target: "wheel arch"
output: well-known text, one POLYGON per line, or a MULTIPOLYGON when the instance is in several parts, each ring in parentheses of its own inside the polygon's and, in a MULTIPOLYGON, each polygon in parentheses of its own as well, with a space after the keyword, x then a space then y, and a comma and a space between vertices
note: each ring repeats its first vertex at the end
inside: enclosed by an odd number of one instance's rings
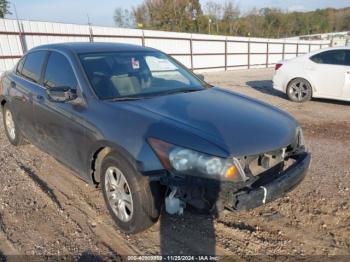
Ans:
POLYGON ((2 108, 7 102, 8 101, 4 98, 6 97, 0 96, 0 104, 2 108))
POLYGON ((312 81, 309 81, 311 80, 307 77, 303 76, 297 76, 292 78, 287 82, 285 92, 287 92, 289 86, 292 81, 299 78, 306 80, 310 85, 312 90, 312 97, 313 95, 314 94, 316 90, 314 85, 312 81))
POLYGON ((136 161, 132 155, 126 150, 120 146, 110 142, 106 141, 102 141, 95 144, 92 148, 89 155, 89 169, 93 183, 97 186, 100 182, 101 176, 101 169, 103 161, 105 157, 111 154, 115 154, 122 157, 130 163, 136 170, 141 171, 143 170, 143 166, 141 162, 136 161))

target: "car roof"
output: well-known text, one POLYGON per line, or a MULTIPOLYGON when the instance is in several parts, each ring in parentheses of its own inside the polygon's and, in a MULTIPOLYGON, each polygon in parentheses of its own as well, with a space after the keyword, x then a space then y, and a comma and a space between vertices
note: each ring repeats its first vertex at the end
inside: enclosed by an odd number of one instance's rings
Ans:
POLYGON ((61 43, 41 45, 34 48, 29 51, 41 49, 53 49, 63 51, 69 51, 73 52, 77 54, 87 53, 104 52, 110 52, 127 51, 131 52, 136 51, 158 51, 152 48, 129 44, 117 43, 94 42, 68 42, 66 43, 61 43))

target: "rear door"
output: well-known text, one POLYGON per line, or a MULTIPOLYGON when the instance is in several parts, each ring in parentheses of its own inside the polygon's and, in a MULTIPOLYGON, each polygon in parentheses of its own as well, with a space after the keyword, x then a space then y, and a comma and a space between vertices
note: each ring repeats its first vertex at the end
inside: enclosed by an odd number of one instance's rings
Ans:
POLYGON ((330 50, 322 52, 310 57, 311 63, 306 69, 312 80, 315 86, 318 95, 324 97, 328 97, 341 98, 343 95, 343 91, 345 83, 346 76, 348 69, 347 60, 347 51, 342 49, 338 49, 334 50, 330 50))
POLYGON ((43 66, 47 55, 47 51, 34 51, 29 53, 21 59, 17 66, 15 74, 12 74, 10 78, 10 91, 9 91, 11 99, 10 105, 14 113, 14 116, 19 127, 24 136, 34 143, 36 143, 36 136, 34 127, 33 106, 33 99, 41 89, 40 82, 43 66))
POLYGON ((39 94, 34 99, 34 111, 36 132, 40 140, 40 144, 43 149, 82 175, 86 168, 85 164, 82 160, 88 150, 84 149, 89 145, 86 140, 84 121, 82 115, 86 110, 84 104, 79 102, 79 97, 77 101, 63 102, 53 102, 47 97, 46 90, 55 87, 67 87, 74 89, 78 89, 78 82, 76 76, 68 59, 64 54, 55 51, 51 51, 48 57, 47 64, 43 74, 43 85, 39 94))

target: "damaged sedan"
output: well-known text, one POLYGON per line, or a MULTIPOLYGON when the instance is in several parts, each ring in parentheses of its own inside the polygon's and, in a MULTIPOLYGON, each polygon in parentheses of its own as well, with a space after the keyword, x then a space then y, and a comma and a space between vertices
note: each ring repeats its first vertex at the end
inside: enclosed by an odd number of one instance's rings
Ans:
POLYGON ((302 129, 290 115, 263 102, 205 83, 202 77, 195 75, 174 59, 156 49, 124 44, 96 43, 62 43, 36 47, 23 56, 13 70, 6 72, 0 79, 0 99, 5 130, 9 141, 16 146, 29 142, 51 155, 71 169, 80 177, 91 184, 100 187, 111 215, 120 229, 129 233, 137 233, 150 227, 158 220, 162 207, 170 214, 182 214, 187 208, 201 212, 219 212, 224 209, 235 211, 252 209, 282 196, 300 183, 306 174, 310 163, 310 155, 305 149, 302 129))

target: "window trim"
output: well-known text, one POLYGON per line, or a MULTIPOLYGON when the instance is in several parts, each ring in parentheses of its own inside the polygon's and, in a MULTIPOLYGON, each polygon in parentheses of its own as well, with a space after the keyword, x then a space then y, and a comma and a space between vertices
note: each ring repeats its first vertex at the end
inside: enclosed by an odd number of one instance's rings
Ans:
POLYGON ((74 68, 70 60, 63 52, 59 52, 55 50, 48 50, 48 54, 45 61, 42 73, 41 86, 46 90, 51 89, 45 86, 45 75, 47 70, 47 66, 51 55, 52 53, 56 53, 63 56, 65 58, 69 65, 73 73, 74 77, 76 81, 76 85, 75 90, 78 90, 80 85, 79 82, 77 75, 75 72, 74 68))
POLYGON ((22 73, 21 73, 23 69, 26 58, 26 55, 25 55, 21 57, 19 61, 18 61, 16 66, 15 69, 15 74, 19 76, 22 76, 22 73), (22 68, 19 72, 19 65, 20 65, 23 60, 22 68))
MULTIPOLYGON (((41 86, 42 78, 42 73, 44 68, 47 61, 48 53, 49 53, 48 50, 44 50, 38 49, 40 50, 35 50, 31 51, 26 54, 25 54, 24 58, 26 61, 29 54, 33 54, 35 52, 44 52, 46 53, 44 58, 43 63, 41 67, 39 78, 37 82, 32 79, 28 78, 29 77, 24 76, 22 72, 25 65, 25 60, 21 71, 21 72, 19 76, 26 80, 30 82, 38 85, 41 86)), ((17 71, 16 72, 17 74, 17 71)))

